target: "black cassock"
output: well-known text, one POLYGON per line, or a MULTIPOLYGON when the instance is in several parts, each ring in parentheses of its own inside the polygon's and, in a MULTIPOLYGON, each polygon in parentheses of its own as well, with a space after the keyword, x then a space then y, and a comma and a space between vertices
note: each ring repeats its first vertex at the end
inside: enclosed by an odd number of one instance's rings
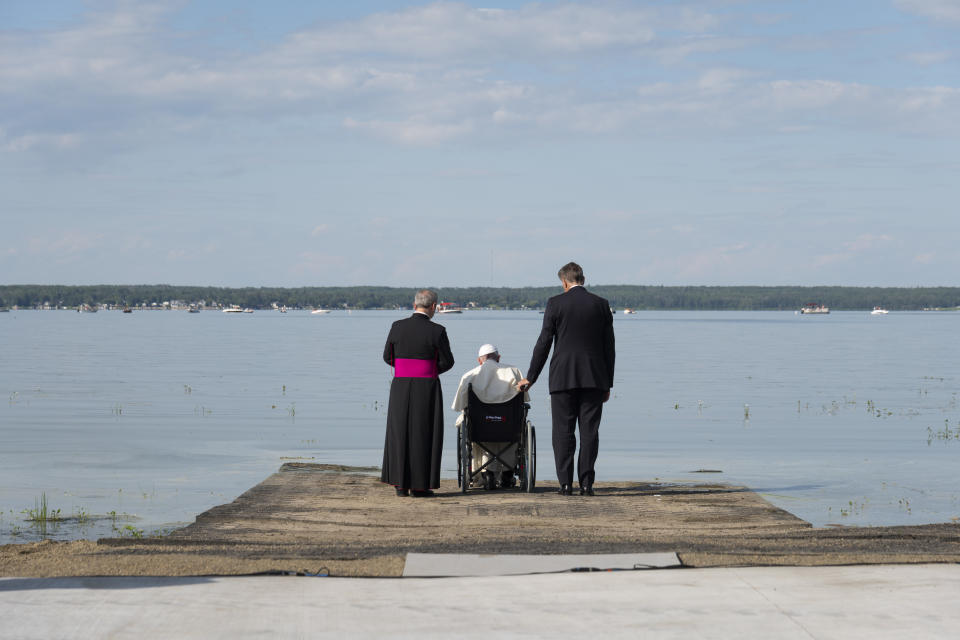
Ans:
POLYGON ((454 361, 444 327, 431 321, 424 313, 414 313, 411 317, 397 321, 391 327, 384 350, 383 360, 394 369, 394 377, 391 383, 381 480, 400 488, 423 490, 439 488, 443 435, 443 403, 441 386, 438 375, 452 368, 454 361))

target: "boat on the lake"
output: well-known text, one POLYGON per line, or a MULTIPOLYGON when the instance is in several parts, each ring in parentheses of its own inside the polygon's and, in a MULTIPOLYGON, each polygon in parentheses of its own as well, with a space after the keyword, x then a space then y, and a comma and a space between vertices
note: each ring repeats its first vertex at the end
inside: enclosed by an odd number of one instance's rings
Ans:
POLYGON ((829 314, 830 312, 829 308, 819 303, 806 303, 799 311, 800 314, 829 314))
POLYGON ((888 310, 878 306, 877 306, 871 311, 871 315, 880 315, 889 314, 888 310))
POLYGON ((318 315, 329 314, 331 310, 327 309, 315 309, 311 311, 312 316, 313 315, 318 315))
POLYGON ((622 313, 627 315, 632 314, 636 314, 637 312, 636 310, 629 308, 625 308, 622 313))
POLYGON ((188 308, 188 313, 198 313, 200 312, 200 308, 196 305, 190 305, 188 308))
POLYGON ((463 311, 463 309, 453 303, 447 302, 440 302, 438 306, 438 313, 443 314, 461 314, 463 311))
POLYGON ((241 308, 237 305, 231 305, 231 306, 222 310, 223 313, 253 313, 253 310, 248 308, 241 308))

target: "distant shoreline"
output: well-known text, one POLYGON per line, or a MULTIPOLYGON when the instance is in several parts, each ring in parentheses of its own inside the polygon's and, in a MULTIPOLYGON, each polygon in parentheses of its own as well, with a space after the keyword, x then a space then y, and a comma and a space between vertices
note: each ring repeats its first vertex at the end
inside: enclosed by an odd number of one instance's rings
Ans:
MULTIPOLYGON (((292 308, 313 309, 386 309, 409 308, 415 288, 366 286, 348 287, 247 287, 240 288, 162 285, 0 285, 0 308, 23 308, 131 307, 196 306, 210 308, 240 307, 254 309, 292 308)), ((870 310, 879 305, 890 311, 957 310, 960 306, 960 287, 744 286, 591 285, 587 283, 590 290, 606 298, 614 309, 655 310, 795 310, 812 303, 821 304, 834 310, 870 310)), ((542 309, 550 297, 558 294, 558 287, 435 287, 442 300, 467 308, 524 309, 542 309)))

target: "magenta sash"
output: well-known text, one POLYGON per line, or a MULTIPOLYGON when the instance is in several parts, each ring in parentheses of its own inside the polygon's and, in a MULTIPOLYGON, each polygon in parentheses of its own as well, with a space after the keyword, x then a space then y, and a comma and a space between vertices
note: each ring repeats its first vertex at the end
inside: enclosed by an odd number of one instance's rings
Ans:
POLYGON ((395 358, 394 362, 395 372, 395 377, 424 378, 434 378, 438 377, 438 369, 436 360, 395 358))

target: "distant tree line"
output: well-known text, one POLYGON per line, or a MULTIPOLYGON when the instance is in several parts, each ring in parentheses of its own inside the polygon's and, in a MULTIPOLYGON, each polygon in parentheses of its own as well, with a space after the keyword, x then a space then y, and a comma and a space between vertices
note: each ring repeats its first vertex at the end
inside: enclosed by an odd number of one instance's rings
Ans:
MULTIPOLYGON (((347 308, 354 309, 409 308, 416 290, 411 288, 361 286, 355 287, 239 288, 157 285, 102 285, 80 286, 41 285, 0 285, 0 307, 36 308, 43 305, 75 307, 81 304, 123 306, 161 305, 165 302, 205 303, 211 306, 238 306, 262 309, 276 304, 293 308, 347 308)), ((861 310, 881 306, 890 310, 916 310, 928 308, 952 308, 960 306, 960 287, 898 288, 823 286, 819 287, 780 286, 672 286, 599 285, 588 287, 594 292, 608 299, 615 308, 679 310, 792 310, 808 303, 820 303, 836 310, 861 310)), ((509 309, 544 307, 548 298, 559 293, 559 287, 532 287, 510 288, 476 287, 438 288, 441 300, 463 305, 509 309)))

